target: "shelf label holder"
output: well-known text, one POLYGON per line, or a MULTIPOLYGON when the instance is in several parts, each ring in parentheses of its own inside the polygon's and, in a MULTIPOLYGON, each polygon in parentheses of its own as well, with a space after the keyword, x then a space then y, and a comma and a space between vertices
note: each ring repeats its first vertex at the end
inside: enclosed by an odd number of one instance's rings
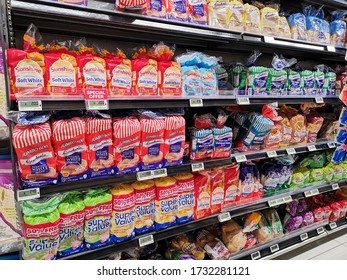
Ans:
POLYGON ((42 111, 42 101, 40 100, 33 100, 31 101, 18 101, 18 107, 19 111, 42 111))
POLYGON ((319 234, 319 235, 324 233, 325 231, 324 227, 321 227, 317 228, 316 232, 317 230, 317 234, 319 234))
POLYGON ((149 236, 140 237, 139 240, 139 247, 143 247, 154 243, 154 239, 153 235, 147 235, 149 236))
POLYGON ((270 247, 270 249, 271 253, 275 253, 275 252, 279 251, 279 245, 277 244, 273 245, 270 247))
POLYGON ((251 258, 252 260, 256 260, 261 258, 261 255, 259 251, 258 251, 256 252, 255 252, 251 254, 251 258))
POLYGON ((22 190, 18 190, 17 193, 17 201, 22 201, 29 200, 37 198, 40 198, 40 189, 38 188, 32 188, 30 189, 22 190))
POLYGON ((190 99, 189 101, 190 107, 203 107, 203 100, 201 99, 190 99))
POLYGON ((337 228, 337 226, 336 222, 331 222, 329 225, 330 229, 332 230, 336 228, 337 228))
POLYGON ((286 150, 287 154, 290 155, 296 154, 296 152, 295 148, 289 148, 287 149, 286 150))
POLYGON ((278 156, 276 151, 268 151, 267 153, 266 151, 268 158, 273 158, 278 156))
POLYGON ((201 171, 205 170, 204 163, 202 162, 198 163, 195 163, 191 164, 192 173, 193 172, 201 171))
POLYGON ((154 178, 154 174, 152 170, 147 170, 149 171, 144 171, 138 172, 136 173, 137 181, 142 181, 152 179, 154 178))
POLYGON ((237 104, 240 105, 250 105, 250 101, 248 97, 237 97, 236 100, 237 104))
POLYGON ((247 161, 247 159, 246 155, 237 155, 236 154, 235 159, 237 163, 241 163, 247 161))
POLYGON ((317 149, 315 145, 311 145, 307 146, 308 151, 313 152, 311 151, 316 151, 317 149))
POLYGON ((156 178, 167 177, 167 169, 165 168, 161 168, 163 169, 159 169, 153 170, 153 178, 156 178))
POLYGON ((226 213, 222 213, 218 215, 218 219, 220 223, 221 223, 231 220, 231 216, 229 212, 224 212, 226 213))
POLYGON ((109 108, 109 101, 107 100, 87 100, 85 101, 86 105, 86 110, 108 110, 109 108))
POLYGON ((300 235, 300 240, 303 241, 307 240, 309 238, 307 233, 304 233, 300 235))
POLYGON ((331 185, 332 189, 332 190, 336 190, 340 188, 338 183, 335 183, 331 185))

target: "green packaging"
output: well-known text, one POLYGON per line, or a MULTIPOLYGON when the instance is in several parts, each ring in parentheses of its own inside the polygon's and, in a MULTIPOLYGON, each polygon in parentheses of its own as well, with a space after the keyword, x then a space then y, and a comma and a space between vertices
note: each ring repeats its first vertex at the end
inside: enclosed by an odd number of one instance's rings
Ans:
POLYGON ((329 96, 333 96, 335 95, 336 81, 336 77, 337 79, 336 73, 332 72, 328 72, 326 73, 325 74, 325 80, 323 88, 323 94, 329 96))
POLYGON ((247 81, 247 85, 248 89, 247 88, 248 95, 262 95, 265 93, 269 72, 268 68, 261 66, 253 66, 249 68, 249 72, 247 81))
POLYGON ((287 82, 287 72, 284 70, 276 70, 272 68, 271 67, 268 71, 268 76, 266 90, 269 95, 284 95, 286 94, 285 89, 287 82))
POLYGON ((290 69, 288 69, 287 72, 287 79, 286 88, 288 95, 302 95, 303 93, 301 87, 301 77, 299 73, 290 69))
POLYGON ((322 183, 324 180, 324 169, 322 168, 314 168, 316 169, 311 169, 310 174, 310 182, 313 183, 322 183))
POLYGON ((300 73, 301 77, 301 88, 305 96, 306 95, 313 95, 315 92, 315 84, 313 72, 308 70, 305 70, 300 73))
POLYGON ((238 90, 238 94, 243 95, 245 94, 247 86, 247 81, 248 69, 245 67, 241 65, 236 65, 232 70, 232 82, 234 89, 238 90))

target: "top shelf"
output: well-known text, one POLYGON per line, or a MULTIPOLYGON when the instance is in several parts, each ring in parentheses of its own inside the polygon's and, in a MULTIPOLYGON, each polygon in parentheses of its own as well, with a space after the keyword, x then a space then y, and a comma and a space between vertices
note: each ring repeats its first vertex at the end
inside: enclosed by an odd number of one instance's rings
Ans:
POLYGON ((305 0, 304 2, 309 4, 322 5, 323 5, 328 8, 334 9, 338 9, 347 10, 347 1, 345 0, 305 0))
POLYGON ((139 42, 144 40, 156 42, 160 40, 170 43, 175 43, 181 46, 228 51, 232 50, 248 52, 256 48, 265 53, 272 53, 277 50, 286 55, 293 55, 297 57, 307 57, 333 61, 344 61, 346 49, 314 43, 289 39, 277 38, 256 34, 252 34, 193 24, 175 22, 134 14, 129 14, 98 8, 87 7, 36 0, 13 0, 11 3, 14 29, 25 30, 30 23, 34 23, 43 32, 79 36, 92 36, 96 38, 116 38, 120 40, 139 42))

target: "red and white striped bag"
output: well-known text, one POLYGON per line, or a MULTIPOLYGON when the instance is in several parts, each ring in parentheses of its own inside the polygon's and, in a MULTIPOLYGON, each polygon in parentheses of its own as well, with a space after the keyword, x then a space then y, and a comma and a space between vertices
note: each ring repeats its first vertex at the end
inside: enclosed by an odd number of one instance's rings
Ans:
POLYGON ((74 181, 88 178, 87 172, 89 167, 88 162, 88 155, 85 135, 86 131, 85 121, 81 118, 75 117, 67 120, 58 120, 52 122, 53 140, 54 146, 57 156, 57 160, 58 170, 61 174, 61 181, 64 182, 74 181))
POLYGON ((18 160, 19 168, 24 185, 30 187, 36 187, 51 183, 56 183, 57 181, 56 161, 51 141, 52 133, 50 123, 46 122, 42 124, 28 125, 22 125, 18 124, 14 127, 13 134, 13 143, 18 160))
POLYGON ((186 123, 184 117, 179 115, 175 116, 166 116, 165 119, 164 147, 164 167, 169 166, 173 166, 182 164, 183 158, 185 141, 186 123))
POLYGON ((114 164, 114 155, 112 128, 112 118, 104 118, 88 117, 85 119, 86 123, 86 140, 88 147, 90 174, 90 178, 101 176, 112 175, 114 172, 113 168, 114 164))
POLYGON ((160 168, 163 166, 164 139, 165 118, 161 117, 142 117, 140 120, 142 134, 141 135, 141 145, 140 156, 142 163, 142 170, 147 170, 151 169, 160 168))
POLYGON ((140 123, 138 119, 134 117, 128 117, 124 118, 115 118, 113 121, 113 134, 114 138, 115 158, 115 165, 117 174, 122 174, 130 172, 134 172, 139 171, 140 155, 140 148, 141 128, 140 123))

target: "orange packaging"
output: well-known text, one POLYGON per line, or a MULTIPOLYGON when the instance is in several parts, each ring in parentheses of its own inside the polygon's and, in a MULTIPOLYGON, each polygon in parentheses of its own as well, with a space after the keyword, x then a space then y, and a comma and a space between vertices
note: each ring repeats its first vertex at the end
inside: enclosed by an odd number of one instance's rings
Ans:
POLYGON ((167 3, 167 11, 168 19, 171 20, 183 22, 187 22, 188 21, 187 6, 187 0, 168 0, 167 3))
POLYGON ((160 18, 166 18, 166 0, 147 0, 147 6, 146 13, 148 16, 160 18))
POLYGON ((113 134, 115 154, 115 162, 116 174, 124 174, 130 172, 135 172, 139 171, 140 157, 141 128, 140 123, 138 119, 134 117, 129 117, 125 118, 115 118, 113 121, 113 134))
POLYGON ((178 165, 182 164, 184 151, 186 125, 185 120, 183 116, 166 116, 165 119, 164 145, 164 167, 178 165))
POLYGON ((79 77, 79 72, 76 59, 75 57, 67 54, 59 53, 48 53, 44 55, 46 69, 46 73, 45 77, 46 87, 49 94, 54 95, 75 95, 83 93, 81 92, 77 92, 79 77))
POLYGON ((140 119, 141 131, 141 145, 140 156, 142 163, 141 169, 144 170, 154 169, 158 168, 162 168, 163 164, 164 141, 165 119, 161 117, 144 117, 140 119))
POLYGON ((88 170, 89 166, 88 161, 88 156, 86 140, 86 128, 85 121, 81 118, 76 117, 71 119, 54 121, 52 123, 52 130, 53 142, 57 158, 57 162, 58 170, 61 174, 61 182, 69 182, 88 178, 88 170))
POLYGON ((187 0, 187 2, 188 22, 193 23, 204 25, 207 25, 208 20, 207 18, 208 10, 206 0, 187 0))
POLYGON ((182 94, 182 74, 180 64, 176 62, 168 61, 166 62, 158 62, 159 76, 158 80, 159 94, 161 96, 181 96, 182 94))
POLYGON ((212 169, 209 173, 210 178, 211 198, 211 214, 221 212, 224 201, 224 173, 222 169, 219 169, 215 168, 217 169, 212 169))
POLYGON ((239 191, 238 192, 239 181, 240 169, 238 164, 234 164, 224 168, 224 204, 223 208, 227 208, 232 206, 235 204, 239 191))
POLYGON ((132 67, 130 59, 118 58, 112 59, 106 59, 107 74, 108 86, 110 96, 131 96, 132 80, 132 67))
POLYGON ((133 59, 132 62, 132 69, 133 73, 132 82, 132 91, 133 95, 144 96, 158 96, 158 64, 156 60, 150 59, 133 59))
POLYGON ((194 174, 194 194, 195 198, 194 217, 195 220, 208 216, 211 214, 211 196, 210 179, 209 175, 207 171, 203 171, 194 174))
POLYGON ((106 63, 104 59, 96 56, 90 55, 82 55, 77 57, 77 62, 81 76, 81 83, 79 83, 80 89, 85 92, 86 99, 107 99, 107 86, 106 67, 106 63))
POLYGON ((12 99, 15 99, 15 94, 18 94, 19 96, 38 95, 45 95, 44 82, 45 67, 44 56, 38 52, 34 52, 28 53, 24 51, 16 49, 7 49, 7 58, 10 84, 12 99))
POLYGON ((114 155, 112 123, 112 118, 106 118, 86 117, 86 140, 88 147, 89 160, 90 170, 90 178, 102 176, 113 175, 114 171, 113 169, 114 163, 114 155))

